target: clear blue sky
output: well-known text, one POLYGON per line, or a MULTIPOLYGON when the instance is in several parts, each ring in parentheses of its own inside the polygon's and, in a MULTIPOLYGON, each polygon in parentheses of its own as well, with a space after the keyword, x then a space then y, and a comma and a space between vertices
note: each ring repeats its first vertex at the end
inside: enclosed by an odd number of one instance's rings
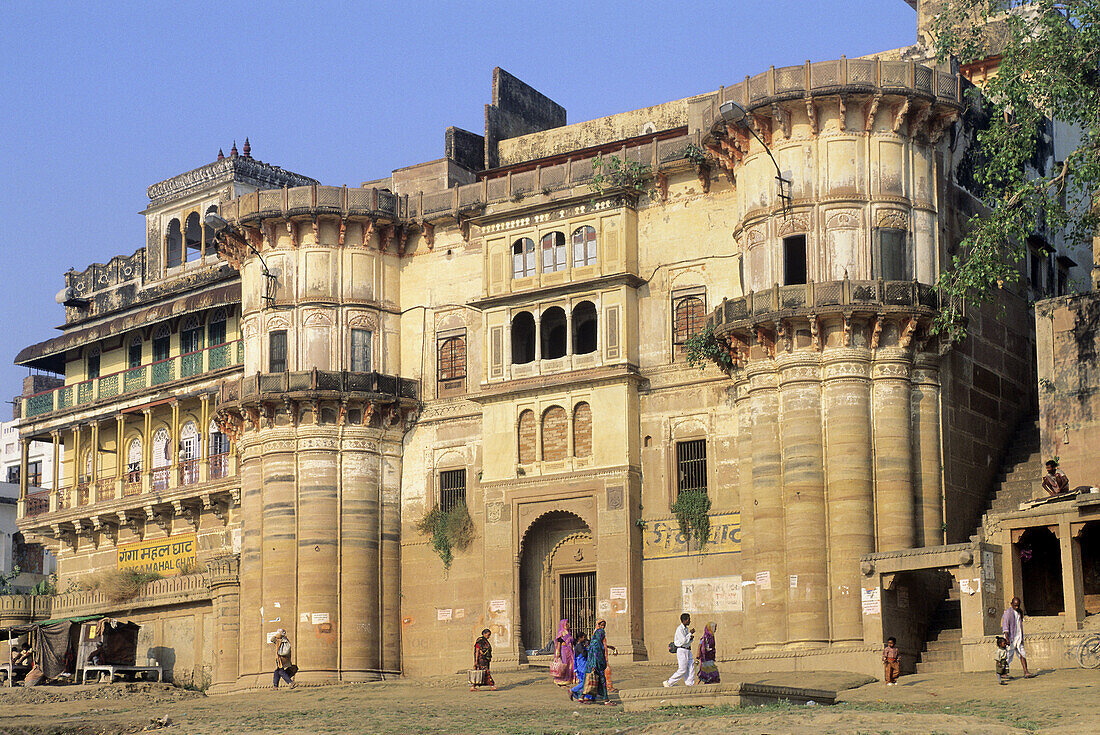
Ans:
POLYGON ((20 348, 56 335, 64 310, 53 302, 64 271, 130 253, 145 244, 143 209, 149 184, 213 161, 218 151, 250 137, 254 157, 335 185, 357 185, 399 167, 442 156, 444 129, 450 125, 483 132, 483 105, 490 100, 492 67, 500 65, 564 106, 572 123, 718 89, 769 67, 867 54, 914 43, 916 14, 903 0, 664 2, 440 3, 418 2, 127 2, 91 3, 7 0, 1 14, 5 38, 0 73, 5 108, 0 120, 0 231, 5 279, 0 316, 0 397, 16 395, 26 371, 11 364, 20 348))

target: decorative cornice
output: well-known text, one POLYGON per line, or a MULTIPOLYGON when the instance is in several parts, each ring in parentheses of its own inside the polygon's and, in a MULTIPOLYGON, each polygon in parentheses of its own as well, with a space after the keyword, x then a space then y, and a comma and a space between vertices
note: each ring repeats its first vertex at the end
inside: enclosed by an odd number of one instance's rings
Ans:
POLYGON ((151 206, 156 206, 201 189, 213 187, 224 183, 239 182, 252 184, 262 188, 280 188, 284 186, 306 186, 318 184, 317 180, 250 158, 240 157, 230 157, 192 170, 151 185, 147 190, 151 206))

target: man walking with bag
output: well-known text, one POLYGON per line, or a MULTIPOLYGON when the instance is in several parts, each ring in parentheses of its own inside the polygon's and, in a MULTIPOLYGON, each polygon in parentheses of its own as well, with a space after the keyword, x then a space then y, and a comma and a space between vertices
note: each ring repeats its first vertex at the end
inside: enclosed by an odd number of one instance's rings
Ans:
POLYGON ((695 673, 693 665, 692 644, 695 629, 689 627, 691 622, 689 613, 683 613, 680 617, 681 625, 676 628, 673 641, 670 645, 670 651, 675 651, 678 667, 675 673, 663 683, 664 687, 671 687, 683 677, 685 686, 691 686, 695 684, 695 673))
POLYGON ((275 646, 275 662, 276 666, 273 677, 273 686, 278 689, 281 680, 285 681, 293 689, 297 684, 291 679, 297 671, 297 667, 291 663, 292 659, 292 647, 285 630, 280 628, 276 632, 272 642, 275 646))

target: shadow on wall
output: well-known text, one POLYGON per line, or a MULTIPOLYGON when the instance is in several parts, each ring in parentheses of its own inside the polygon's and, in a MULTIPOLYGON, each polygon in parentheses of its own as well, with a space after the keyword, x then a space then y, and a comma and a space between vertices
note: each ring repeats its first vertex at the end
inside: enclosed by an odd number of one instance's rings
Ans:
MULTIPOLYGON (((176 659, 175 649, 170 647, 162 646, 156 646, 148 648, 147 657, 155 659, 158 664, 163 668, 163 680, 167 682, 172 682, 177 683, 174 670, 176 659)), ((138 660, 138 666, 147 662, 138 660)))

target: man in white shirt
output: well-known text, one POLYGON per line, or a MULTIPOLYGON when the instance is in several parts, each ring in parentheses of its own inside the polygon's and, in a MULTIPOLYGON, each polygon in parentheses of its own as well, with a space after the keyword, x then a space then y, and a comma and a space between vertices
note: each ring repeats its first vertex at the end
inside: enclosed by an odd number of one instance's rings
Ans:
POLYGON ((689 628, 691 622, 689 613, 684 613, 680 616, 681 624, 675 631, 673 645, 675 649, 678 667, 675 673, 664 683, 664 687, 671 687, 683 677, 686 686, 691 686, 695 684, 695 674, 693 665, 692 644, 695 628, 689 628))

